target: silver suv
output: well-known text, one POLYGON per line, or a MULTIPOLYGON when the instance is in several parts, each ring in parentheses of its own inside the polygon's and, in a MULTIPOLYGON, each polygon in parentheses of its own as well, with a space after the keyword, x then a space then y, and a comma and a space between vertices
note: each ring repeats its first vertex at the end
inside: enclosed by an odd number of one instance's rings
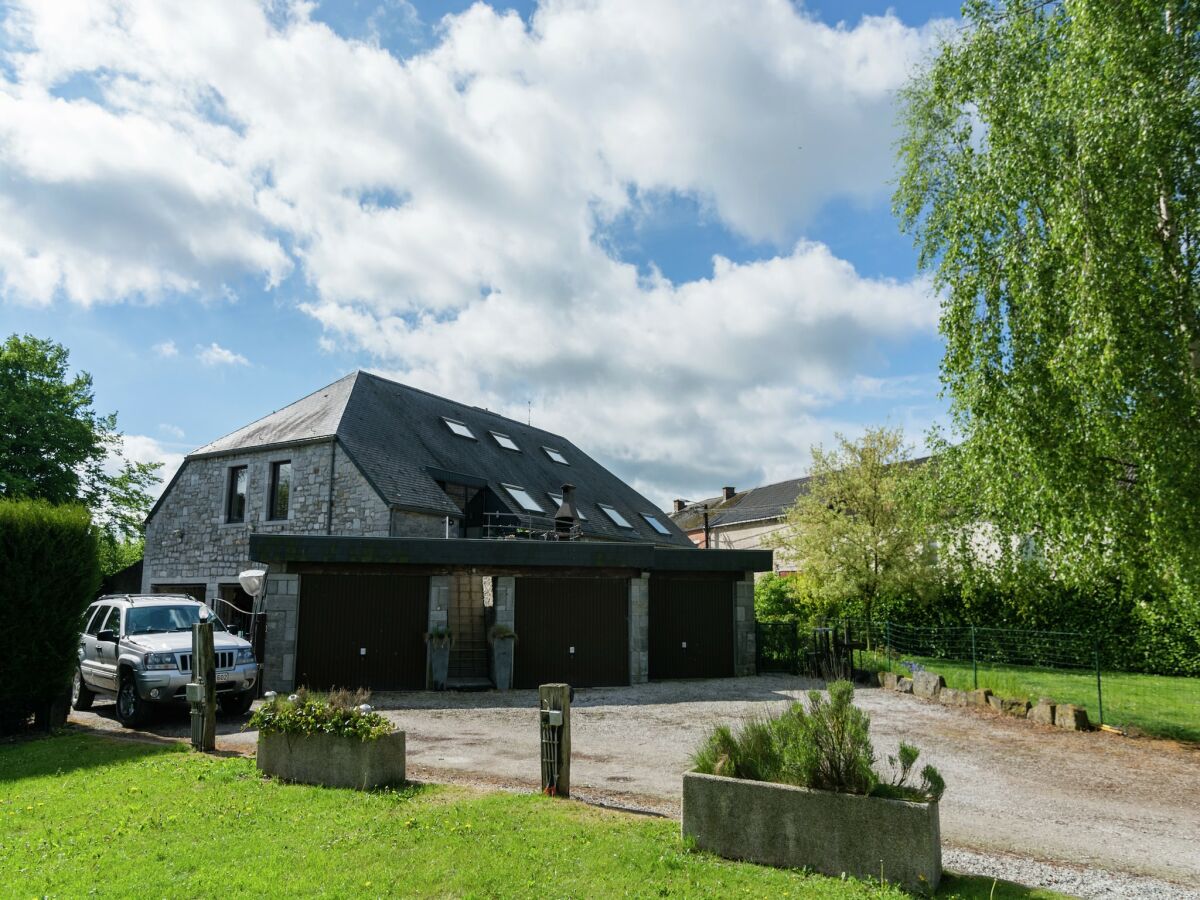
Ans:
MULTIPOLYGON (((117 717, 125 727, 135 727, 144 721, 152 705, 185 701, 185 686, 191 679, 192 625, 199 620, 205 605, 185 595, 107 595, 96 600, 85 612, 79 646, 79 662, 72 684, 72 707, 77 710, 88 710, 97 694, 115 696, 117 717)), ((228 632, 219 619, 209 611, 208 616, 214 624, 217 694, 222 710, 228 714, 243 715, 252 705, 260 671, 249 642, 228 632)))

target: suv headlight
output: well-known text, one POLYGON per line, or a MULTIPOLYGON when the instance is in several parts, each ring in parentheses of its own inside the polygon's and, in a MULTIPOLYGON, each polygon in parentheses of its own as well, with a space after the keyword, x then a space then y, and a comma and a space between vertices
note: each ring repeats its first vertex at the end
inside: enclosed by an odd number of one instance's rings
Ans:
POLYGON ((256 662, 252 648, 247 647, 245 648, 239 648, 237 652, 236 663, 237 665, 246 664, 251 664, 256 662))
POLYGON ((177 665, 175 654, 168 652, 161 653, 146 653, 144 656, 144 667, 148 670, 159 670, 176 669, 177 665))

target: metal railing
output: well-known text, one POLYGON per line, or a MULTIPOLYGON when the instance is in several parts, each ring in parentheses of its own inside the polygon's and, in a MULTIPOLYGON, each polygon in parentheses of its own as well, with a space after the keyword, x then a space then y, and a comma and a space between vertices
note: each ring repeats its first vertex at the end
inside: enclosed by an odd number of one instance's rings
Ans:
POLYGON ((525 513, 484 513, 483 538, 490 539, 564 541, 578 540, 583 534, 578 524, 566 527, 551 516, 525 513))

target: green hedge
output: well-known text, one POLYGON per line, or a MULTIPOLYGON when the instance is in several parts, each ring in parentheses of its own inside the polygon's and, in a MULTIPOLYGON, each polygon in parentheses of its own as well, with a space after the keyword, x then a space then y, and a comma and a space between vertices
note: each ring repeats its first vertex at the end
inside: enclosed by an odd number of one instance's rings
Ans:
POLYGON ((97 535, 83 506, 54 506, 42 501, 0 500, 0 600, 6 638, 0 651, 0 733, 23 728, 31 715, 38 713, 67 692, 76 661, 82 615, 93 598, 100 582, 97 535))

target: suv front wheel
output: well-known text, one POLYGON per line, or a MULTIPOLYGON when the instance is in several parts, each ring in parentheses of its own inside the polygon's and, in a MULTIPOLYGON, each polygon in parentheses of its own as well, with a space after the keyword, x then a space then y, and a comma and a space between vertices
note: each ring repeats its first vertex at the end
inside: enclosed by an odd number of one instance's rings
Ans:
POLYGON ((87 686, 83 679, 81 669, 77 666, 72 680, 71 697, 71 705, 74 710, 83 711, 91 708, 95 695, 87 686))
POLYGON ((126 727, 131 728, 137 727, 145 721, 149 712, 149 704, 138 695, 136 683, 131 675, 126 675, 121 678, 116 700, 116 712, 118 720, 126 727))

